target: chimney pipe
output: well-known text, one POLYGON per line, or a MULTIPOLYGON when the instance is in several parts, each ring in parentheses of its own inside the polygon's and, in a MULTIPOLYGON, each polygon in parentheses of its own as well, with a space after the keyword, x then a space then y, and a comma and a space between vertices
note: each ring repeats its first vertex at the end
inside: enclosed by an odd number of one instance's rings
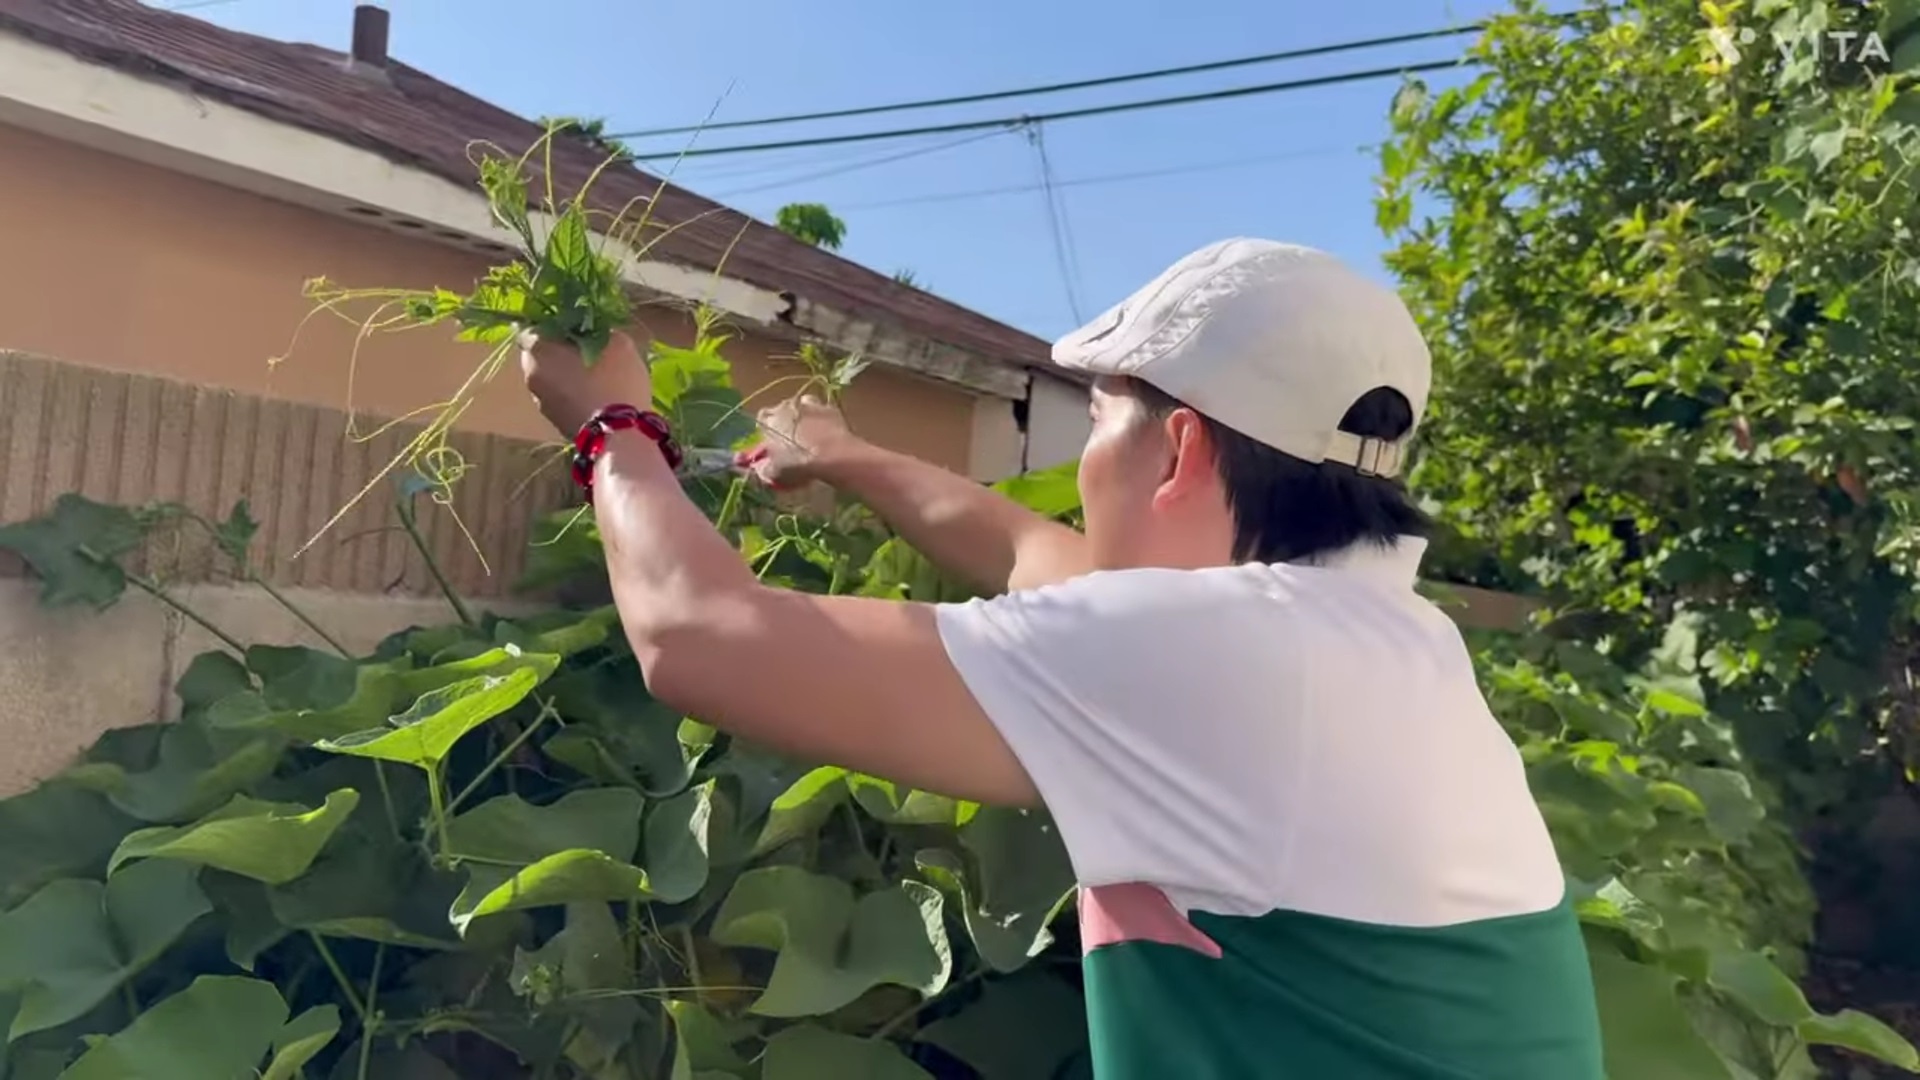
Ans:
POLYGON ((387 10, 371 4, 360 4, 355 7, 350 56, 354 63, 384 69, 387 65, 390 16, 387 10))

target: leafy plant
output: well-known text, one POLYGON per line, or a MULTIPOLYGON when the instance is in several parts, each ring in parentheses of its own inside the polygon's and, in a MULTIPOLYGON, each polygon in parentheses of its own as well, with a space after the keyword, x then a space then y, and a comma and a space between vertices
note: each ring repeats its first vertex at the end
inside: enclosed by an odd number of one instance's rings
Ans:
POLYGON ((1677 613, 1699 616, 1712 645, 1698 657, 1711 699, 1791 804, 1810 814, 1836 807, 1877 773, 1900 775, 1920 764, 1912 658, 1920 654, 1915 583, 1919 460, 1912 419, 1920 405, 1906 362, 1920 328, 1920 262, 1913 256, 1920 156, 1920 9, 1906 0, 1880 5, 1781 0, 1726 4, 1632 0, 1547 19, 1532 2, 1495 21, 1471 52, 1483 71, 1471 84, 1437 93, 1411 83, 1394 103, 1394 138, 1383 147, 1379 223, 1398 243, 1388 257, 1434 347, 1437 389, 1413 486, 1431 497, 1457 535, 1438 552, 1459 580, 1542 592, 1557 605, 1562 627, 1635 664, 1677 613), (1872 31, 1892 50, 1889 64, 1843 57, 1830 42, 1872 31), (1732 65, 1715 43, 1751 41, 1732 65))
POLYGON ((807 244, 837 251, 845 240, 846 224, 821 203, 793 203, 782 206, 776 213, 776 226, 781 231, 807 244))

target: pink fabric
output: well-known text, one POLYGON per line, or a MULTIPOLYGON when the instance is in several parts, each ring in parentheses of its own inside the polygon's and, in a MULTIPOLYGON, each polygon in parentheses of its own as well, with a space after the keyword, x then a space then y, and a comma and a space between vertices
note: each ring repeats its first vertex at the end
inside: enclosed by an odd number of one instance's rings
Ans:
POLYGON ((1222 957, 1222 947, 1192 924, 1185 914, 1176 909, 1160 889, 1143 882, 1086 887, 1081 890, 1078 901, 1083 951, 1090 952, 1099 947, 1133 941, 1148 941, 1186 948, 1215 959, 1222 957))

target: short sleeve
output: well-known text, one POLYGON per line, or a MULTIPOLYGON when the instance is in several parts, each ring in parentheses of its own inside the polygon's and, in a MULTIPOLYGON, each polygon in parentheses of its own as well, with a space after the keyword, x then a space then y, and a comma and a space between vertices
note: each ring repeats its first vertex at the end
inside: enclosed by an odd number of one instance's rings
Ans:
POLYGON ((1057 822, 1082 885, 1145 882, 1228 905, 1268 893, 1260 875, 1272 862, 1255 854, 1277 842, 1271 793, 1288 785, 1288 770, 1299 768, 1301 731, 1287 720, 1302 704, 1289 698, 1272 624, 1272 607, 1233 572, 1131 570, 1094 573, 1061 584, 936 609, 943 646, 959 675, 1031 776, 1057 822))

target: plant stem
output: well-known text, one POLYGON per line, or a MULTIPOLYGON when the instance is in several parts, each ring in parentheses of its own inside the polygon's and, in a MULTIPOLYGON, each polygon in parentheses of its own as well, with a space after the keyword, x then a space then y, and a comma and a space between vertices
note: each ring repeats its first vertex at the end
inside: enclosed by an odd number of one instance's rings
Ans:
POLYGON ((384 762, 375 758, 373 762, 391 835, 397 841, 402 840, 400 824, 397 815, 397 806, 394 800, 388 780, 384 772, 384 762))
POLYGON ((377 1009, 379 983, 387 945, 382 941, 377 946, 366 997, 367 1011, 363 1024, 358 1071, 358 1080, 367 1080, 372 1042, 381 1024, 381 1017, 377 1009))
POLYGON ((715 520, 714 528, 724 536, 739 503, 746 481, 744 477, 734 477, 731 483, 726 497, 715 520))
POLYGON ((305 612, 265 579, 258 576, 250 568, 242 567, 243 579, 259 587, 297 619, 311 630, 326 644, 344 657, 354 658, 348 649, 305 612))
POLYGON ((448 804, 447 813, 451 814, 470 796, 475 792, 486 779, 528 741, 550 715, 558 716, 550 700, 544 700, 536 718, 492 758, 474 778, 448 804))
POLYGON ((157 583, 143 576, 127 574, 127 581, 175 610, 207 631, 243 658, 247 650, 245 646, 184 603, 169 594, 157 583))
POLYGON ((364 1028, 368 1021, 368 1013, 357 992, 320 934, 308 930, 307 936, 315 946, 324 963, 331 973, 350 1006, 361 1021, 364 1028))
POLYGON ((121 984, 121 990, 124 1004, 129 1014, 130 1019, 138 1017, 141 1013, 141 1006, 133 987, 131 979, 121 984))
POLYGON ((903 1010, 882 1024, 869 1038, 877 1041, 884 1040, 898 1028, 938 1001, 954 991, 978 981, 989 973, 987 966, 982 964, 965 977, 959 980, 949 982, 947 986, 937 993, 903 1010))
POLYGON ((444 803, 440 765, 436 762, 432 768, 426 770, 430 803, 430 810, 433 820, 437 849, 437 861, 444 864, 449 846, 447 827, 447 813, 444 803))
POLYGON ((680 929, 681 944, 685 955, 688 980, 697 992, 702 982, 700 967, 691 926, 683 925, 680 929))
POLYGON ((396 511, 406 532, 420 554, 429 572, 463 624, 469 627, 477 627, 478 623, 457 592, 446 577, 417 526, 411 508, 403 501, 396 504, 396 511))

